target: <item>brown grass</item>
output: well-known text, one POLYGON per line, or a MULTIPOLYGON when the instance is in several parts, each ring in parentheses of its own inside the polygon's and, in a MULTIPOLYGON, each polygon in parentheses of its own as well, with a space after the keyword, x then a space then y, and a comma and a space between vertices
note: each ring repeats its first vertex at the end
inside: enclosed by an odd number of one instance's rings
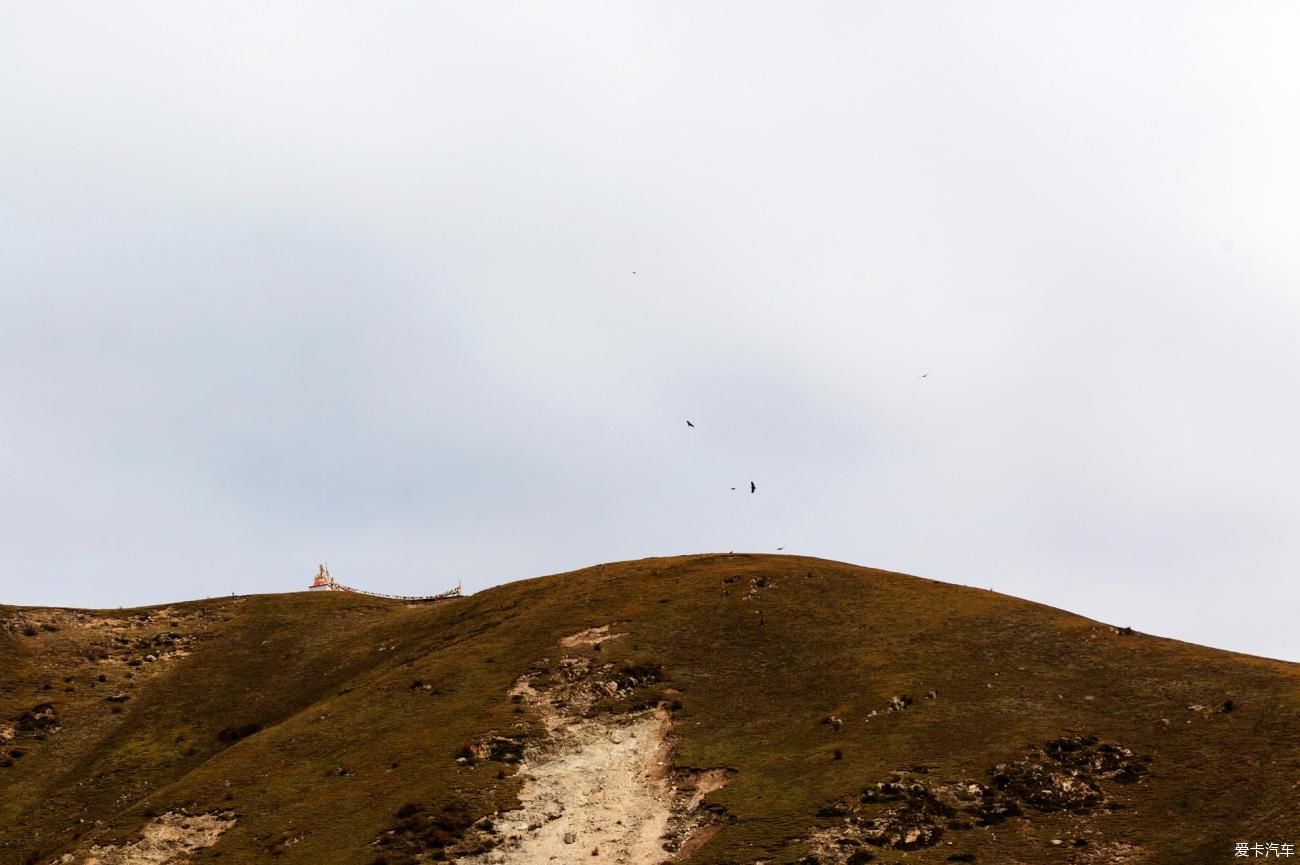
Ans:
MULTIPOLYGON (((341 593, 238 597, 122 612, 0 608, 0 734, 15 726, 3 749, 23 751, 0 771, 0 865, 14 865, 94 844, 130 843, 149 819, 144 815, 185 810, 237 814, 237 823, 193 862, 367 864, 382 854, 373 843, 393 826, 396 813, 417 802, 422 814, 458 808, 473 819, 514 806, 519 783, 511 767, 493 761, 456 762, 458 748, 534 718, 507 694, 518 676, 566 651, 617 664, 650 698, 672 702, 677 765, 736 770, 727 786, 708 795, 729 818, 692 857, 694 863, 798 862, 819 814, 898 771, 926 764, 930 778, 963 780, 1065 735, 1095 735, 1152 757, 1149 775, 1129 784, 1102 782, 1107 799, 1127 807, 1091 815, 1029 812, 994 829, 949 832, 937 846, 909 852, 907 862, 943 863, 950 855, 972 853, 976 862, 1070 862, 1100 850, 1127 849, 1147 863, 1228 862, 1234 841, 1300 842, 1300 679, 1297 666, 1136 634, 1016 598, 812 558, 740 555, 681 556, 600 566, 511 584, 436 606, 414 606, 341 593), (51 703, 61 728, 16 730, 23 713, 51 703), (623 637, 559 647, 560 638, 613 623, 623 637), (1089 846, 1063 850, 1050 839, 1089 839, 1089 846), (902 711, 888 711, 890 698, 911 695, 902 711)), ((902 854, 875 849, 877 863, 902 854)))

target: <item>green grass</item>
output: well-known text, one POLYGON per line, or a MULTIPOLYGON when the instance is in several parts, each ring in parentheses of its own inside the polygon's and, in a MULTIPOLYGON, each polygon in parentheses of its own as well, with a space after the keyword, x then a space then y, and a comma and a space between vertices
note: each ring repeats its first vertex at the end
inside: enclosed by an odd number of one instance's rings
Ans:
MULTIPOLYGON (((821 560, 786 556, 722 555, 641 560, 508 584, 467 598, 422 607, 340 593, 269 595, 171 605, 174 614, 146 624, 133 618, 150 610, 101 611, 98 615, 137 624, 130 635, 176 631, 191 639, 189 656, 127 668, 130 651, 70 622, 71 612, 0 607, 0 707, 0 724, 43 702, 53 702, 64 729, 39 740, 19 734, 22 757, 0 772, 0 865, 15 865, 88 843, 133 840, 150 815, 178 807, 234 809, 240 819, 198 862, 368 863, 404 803, 439 809, 455 802, 477 815, 512 807, 519 783, 502 764, 456 765, 460 747, 494 730, 536 735, 540 725, 506 698, 511 682, 538 662, 558 657, 561 636, 614 621, 625 636, 602 647, 603 660, 662 665, 676 698, 677 765, 736 769, 734 780, 710 796, 735 818, 693 857, 695 863, 796 862, 819 811, 908 766, 929 764, 932 778, 986 780, 984 770, 1064 734, 1091 733, 1152 756, 1151 775, 1138 784, 1102 786, 1128 809, 1086 817, 1035 813, 992 830, 952 831, 939 846, 908 853, 906 862, 937 863, 969 851, 981 862, 1068 862, 1048 841, 1088 831, 1094 845, 1108 839, 1136 844, 1153 864, 1228 861, 1235 841, 1299 841, 1300 697, 1298 666, 1138 634, 1122 637, 1098 622, 994 593, 821 560), (907 693, 915 702, 903 712, 884 712, 889 697, 907 693), (252 725, 261 730, 231 743, 220 731, 252 725), (1190 712, 1189 703, 1217 707, 1231 697, 1234 711, 1190 712), (59 626, 25 636, 20 622, 59 626), (820 721, 832 713, 845 721, 839 733, 820 721), (118 715, 105 697, 128 692, 118 715), (770 583, 745 600, 752 579, 770 583), (107 650, 124 660, 89 659, 107 650), (411 689, 416 678, 435 688, 411 689)), ((902 861, 902 854, 878 851, 876 862, 902 861)))

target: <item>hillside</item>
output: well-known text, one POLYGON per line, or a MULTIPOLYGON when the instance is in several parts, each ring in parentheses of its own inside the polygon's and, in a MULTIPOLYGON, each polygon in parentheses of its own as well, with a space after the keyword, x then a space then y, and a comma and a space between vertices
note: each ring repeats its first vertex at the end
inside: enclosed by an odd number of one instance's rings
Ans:
POLYGON ((816 559, 765 555, 700 555, 612 564, 500 586, 467 598, 423 606, 335 592, 233 597, 118 611, 0 608, 0 863, 263 863, 564 862, 823 863, 1203 863, 1231 861, 1236 843, 1300 843, 1300 667, 1144 635, 996 593, 816 559))

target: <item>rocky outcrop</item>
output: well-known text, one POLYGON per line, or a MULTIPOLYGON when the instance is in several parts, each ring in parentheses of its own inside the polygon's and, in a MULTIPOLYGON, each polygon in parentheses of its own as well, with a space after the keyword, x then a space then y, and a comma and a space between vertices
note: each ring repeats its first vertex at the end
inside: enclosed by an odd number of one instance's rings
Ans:
POLYGON ((1147 774, 1149 759, 1113 742, 1102 742, 1095 736, 1073 736, 1056 739, 1020 758, 997 764, 987 771, 987 784, 971 780, 945 781, 930 778, 927 771, 895 772, 889 780, 865 787, 858 799, 822 808, 819 817, 839 819, 837 824, 814 832, 808 840, 809 859, 825 865, 844 865, 856 861, 867 861, 861 852, 867 846, 909 850, 938 844, 946 830, 995 825, 1036 812, 1093 813, 1108 804, 1102 780, 1133 784, 1147 774))

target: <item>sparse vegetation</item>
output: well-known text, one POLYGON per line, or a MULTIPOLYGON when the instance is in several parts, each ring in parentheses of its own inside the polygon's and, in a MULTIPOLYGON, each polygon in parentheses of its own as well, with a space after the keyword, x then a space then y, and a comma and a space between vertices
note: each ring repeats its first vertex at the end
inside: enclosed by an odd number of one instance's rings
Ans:
POLYGON ((447 604, 417 606, 337 593, 253 596, 126 611, 0 610, 0 739, 4 794, 0 799, 0 865, 43 864, 89 844, 131 843, 154 813, 239 808, 239 825, 193 862, 250 865, 268 861, 322 865, 415 865, 493 848, 501 835, 490 815, 515 808, 523 780, 512 768, 541 733, 529 703, 507 694, 520 675, 535 670, 538 687, 562 681, 557 641, 579 630, 614 622, 625 637, 578 650, 613 688, 596 695, 593 712, 671 711, 677 766, 730 767, 735 776, 707 798, 721 818, 689 862, 868 863, 900 858, 868 842, 810 854, 811 833, 909 806, 923 814, 950 842, 913 848, 907 862, 1051 862, 1075 855, 1103 860, 1120 840, 1150 865, 1223 859, 1225 837, 1287 837, 1300 820, 1292 788, 1300 735, 1300 677, 1296 666, 1116 630, 1072 614, 982 591, 812 559, 737 555, 649 559, 510 584, 447 604), (982 790, 960 809, 940 795, 875 787, 896 775, 929 790, 968 779, 982 790), (1069 778, 1078 795, 1055 801, 1033 792, 1051 778, 1069 778), (75 692, 42 691, 69 676, 75 692))

